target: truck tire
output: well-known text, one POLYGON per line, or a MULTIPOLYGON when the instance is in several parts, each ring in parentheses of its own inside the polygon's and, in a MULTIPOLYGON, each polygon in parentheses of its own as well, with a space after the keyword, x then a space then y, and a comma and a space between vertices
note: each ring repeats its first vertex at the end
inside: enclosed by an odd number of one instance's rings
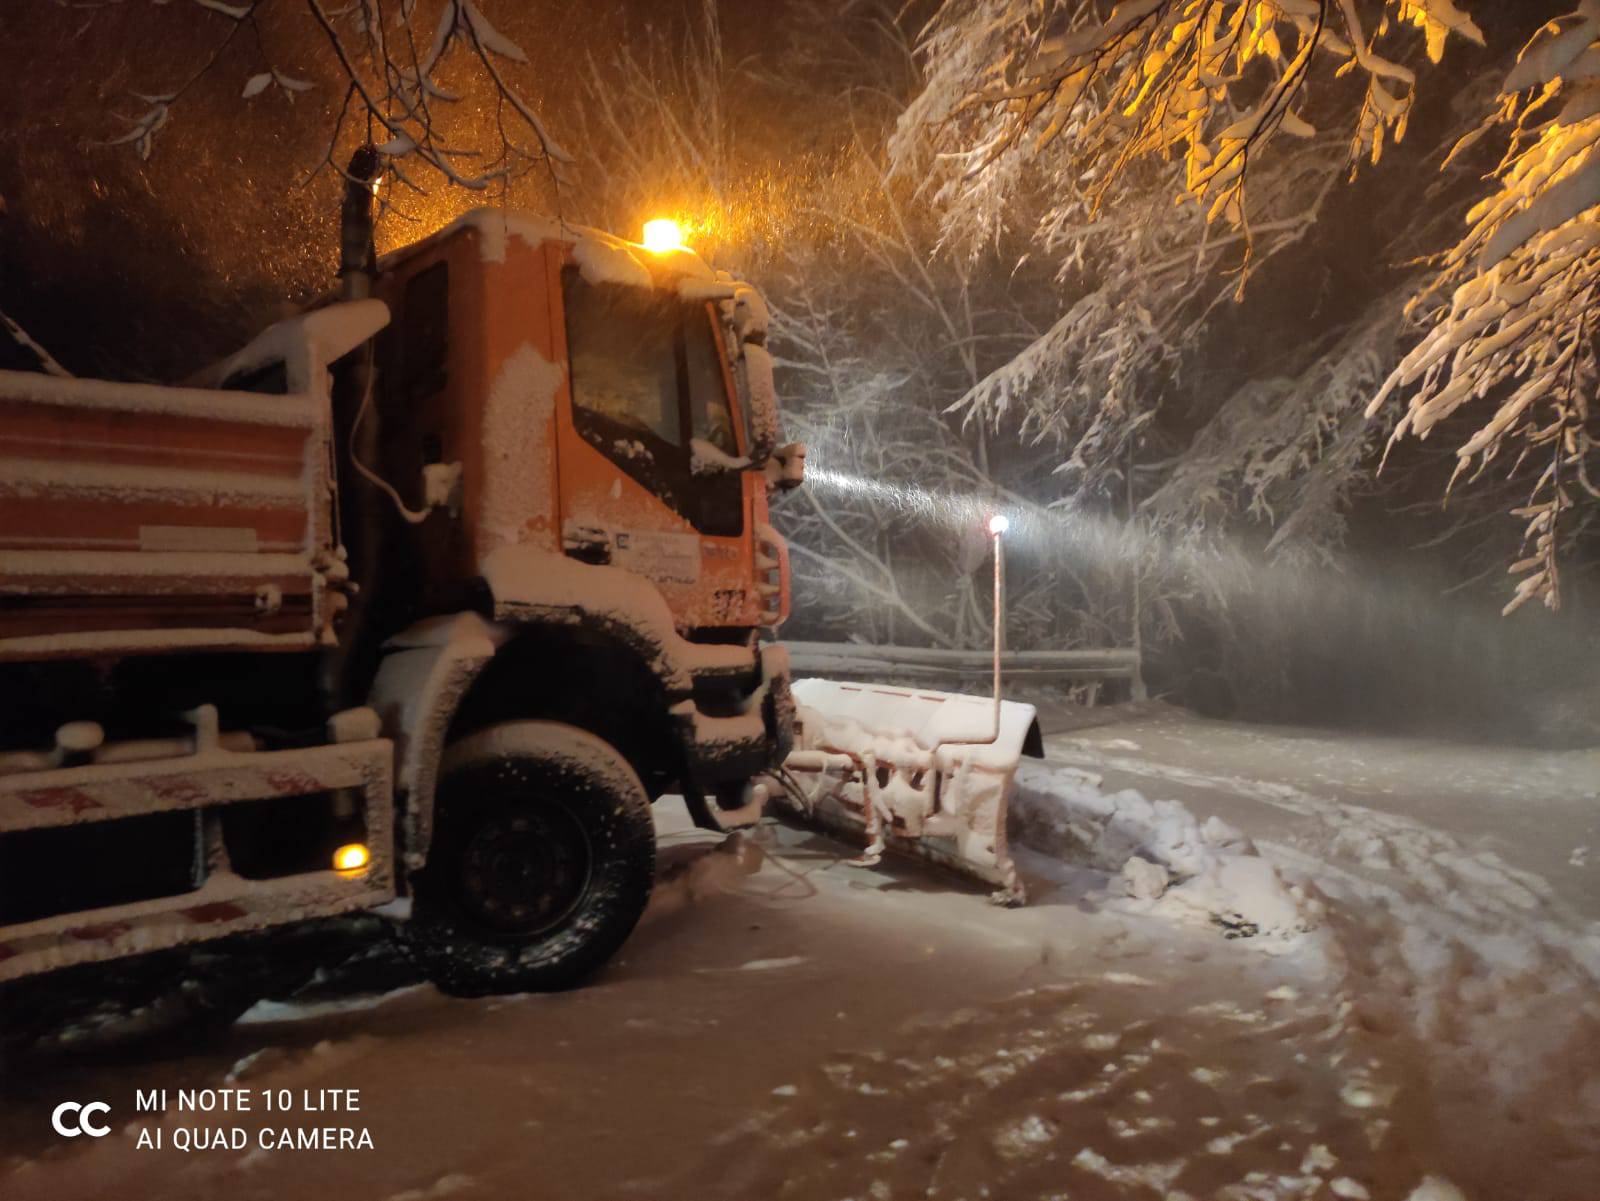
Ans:
POLYGON ((629 762, 603 739, 576 727, 549 721, 519 721, 495 725, 468 736, 445 751, 435 806, 434 835, 425 868, 413 878, 413 908, 403 936, 415 963, 445 993, 461 996, 562 989, 579 983, 614 955, 640 918, 654 882, 655 834, 647 794, 629 762))

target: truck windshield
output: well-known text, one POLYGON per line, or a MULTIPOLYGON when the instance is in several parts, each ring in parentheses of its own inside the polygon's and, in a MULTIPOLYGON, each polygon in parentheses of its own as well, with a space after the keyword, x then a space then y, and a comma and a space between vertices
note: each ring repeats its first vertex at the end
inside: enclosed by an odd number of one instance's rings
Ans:
POLYGON ((682 305, 643 289, 614 285, 587 285, 576 274, 568 275, 565 297, 573 406, 678 447, 684 444, 677 347, 682 319, 682 305))
POLYGON ((708 303, 684 301, 670 294, 637 287, 584 281, 576 268, 564 271, 563 288, 573 426, 584 440, 693 523, 700 532, 730 536, 743 530, 742 486, 738 471, 725 466, 707 473, 696 473, 690 443, 697 439, 734 458, 739 454, 734 409, 723 364, 723 344, 708 303))

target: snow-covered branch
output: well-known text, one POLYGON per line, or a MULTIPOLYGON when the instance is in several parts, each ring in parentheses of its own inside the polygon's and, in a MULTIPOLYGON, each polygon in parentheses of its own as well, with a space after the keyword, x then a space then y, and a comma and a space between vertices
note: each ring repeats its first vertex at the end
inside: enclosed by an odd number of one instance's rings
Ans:
POLYGON ((1342 75, 1358 70, 1366 79, 1361 108, 1347 136, 1351 155, 1379 158, 1386 138, 1403 138, 1413 97, 1414 71, 1376 52, 1360 13, 1363 7, 1380 35, 1393 24, 1414 24, 1426 30, 1426 52, 1437 62, 1448 34, 1481 43, 1481 32, 1448 0, 1125 0, 1101 18, 1095 6, 1042 6, 1017 0, 981 0, 943 8, 930 24, 920 49, 929 66, 926 86, 906 111, 891 146, 899 169, 923 179, 944 201, 979 200, 998 219, 996 207, 1028 179, 1027 167, 1043 163, 1057 189, 1081 191, 1095 208, 1114 196, 1139 165, 1178 158, 1184 170, 1177 192, 1206 213, 1248 233, 1247 178, 1280 133, 1299 139, 1316 133, 1302 111, 1313 74, 1342 75))
POLYGON ((241 101, 252 102, 274 92, 290 102, 315 85, 275 63, 262 27, 270 19, 290 33, 295 21, 310 24, 311 37, 298 37, 297 44, 318 46, 345 91, 317 169, 339 171, 346 145, 371 141, 385 157, 396 179, 420 191, 406 170, 409 161, 419 162, 450 184, 479 192, 535 168, 543 168, 559 181, 559 166, 572 160, 549 132, 536 109, 507 74, 504 64, 527 65, 528 55, 491 23, 475 0, 442 0, 428 44, 419 47, 416 30, 418 0, 363 0, 335 7, 324 0, 307 0, 296 10, 288 0, 250 0, 246 3, 190 0, 191 14, 222 27, 213 48, 168 91, 134 94, 146 107, 135 116, 121 118, 130 128, 106 144, 131 146, 143 159, 150 159, 157 139, 199 82, 237 60, 228 50, 236 45, 249 45, 250 67, 237 91, 241 101), (440 74, 459 46, 458 57, 476 63, 478 79, 471 85, 475 101, 488 97, 498 111, 508 111, 520 136, 502 119, 495 121, 497 145, 457 144, 447 112, 463 95, 442 83, 440 74))
POLYGON ((36 364, 39 372, 63 378, 70 377, 71 373, 61 366, 49 352, 29 335, 23 328, 4 311, 0 309, 0 330, 36 364))
POLYGON ((1546 26, 1527 47, 1503 84, 1498 110, 1457 148, 1458 154, 1496 126, 1510 129, 1510 145, 1492 176, 1498 188, 1468 213, 1466 233, 1446 254, 1409 311, 1427 326, 1424 336, 1388 377, 1368 408, 1375 414, 1392 395, 1408 398, 1392 438, 1426 436, 1464 406, 1494 406, 1456 450, 1456 478, 1478 479, 1500 458, 1511 459, 1510 472, 1529 467, 1528 500, 1512 512, 1525 523, 1524 554, 1510 569, 1522 575, 1506 613, 1533 599, 1558 608, 1562 526, 1578 507, 1600 499, 1590 470, 1596 448, 1591 406, 1600 370, 1600 333, 1593 315, 1600 291, 1600 4, 1586 0, 1574 14, 1546 26))

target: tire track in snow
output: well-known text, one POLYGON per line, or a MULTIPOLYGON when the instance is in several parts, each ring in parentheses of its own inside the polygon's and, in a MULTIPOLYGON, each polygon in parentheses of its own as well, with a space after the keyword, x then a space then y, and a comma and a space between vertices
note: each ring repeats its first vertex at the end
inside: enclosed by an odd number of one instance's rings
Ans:
MULTIPOLYGON (((1107 972, 1032 988, 988 1004, 930 1013, 866 1048, 828 1053, 803 1079, 774 1090, 774 1103, 714 1139, 708 1155, 723 1164, 712 1198, 768 1197, 784 1201, 1006 1198, 1112 1199, 1324 1198, 1333 1179, 1362 1180, 1375 1197, 1403 1196, 1426 1170, 1417 1152, 1428 1140, 1408 1124, 1404 1081, 1353 1066, 1360 1040, 1315 1001, 1303 1002, 1293 989, 1262 987, 1254 996, 1233 969, 1196 967, 1187 1004, 1174 1005, 1168 987, 1128 972, 1107 972)), ((634 1181, 628 1197, 684 1196, 676 1180, 634 1181)), ((703 1165, 691 1162, 683 1178, 704 1180, 703 1165)))
POLYGON ((1257 840, 1257 848, 1287 875, 1312 885, 1326 899, 1333 945, 1345 961, 1341 1008, 1352 1027, 1383 1038, 1406 1032, 1425 1044, 1441 1128, 1466 1169, 1457 1178, 1490 1183, 1523 1201, 1583 1195, 1600 1173, 1600 923, 1588 922, 1561 901, 1544 877, 1509 864, 1495 852, 1470 852, 1450 833, 1406 817, 1327 797, 1290 785, 1198 771, 1137 758, 1052 746, 1044 768, 1077 773, 1107 771, 1261 803, 1298 819, 1288 840, 1257 840), (1508 1152, 1500 1131, 1516 1129, 1517 1145, 1508 1152), (1486 1113, 1499 1118, 1500 1132, 1485 1124, 1486 1113))

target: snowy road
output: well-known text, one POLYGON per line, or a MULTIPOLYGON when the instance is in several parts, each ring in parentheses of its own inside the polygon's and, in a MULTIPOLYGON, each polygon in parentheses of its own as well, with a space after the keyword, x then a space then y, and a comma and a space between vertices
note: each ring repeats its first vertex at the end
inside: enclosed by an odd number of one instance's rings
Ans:
POLYGON ((1334 800, 1449 833, 1476 852, 1501 855, 1509 864, 1543 877, 1561 898, 1591 920, 1600 920, 1600 874, 1588 862, 1600 863, 1600 750, 1554 752, 1212 721, 1154 704, 1143 714, 1104 710, 1113 720, 1074 730, 1086 718, 1083 711, 1044 712, 1041 720, 1050 738, 1052 761, 1089 767, 1102 774, 1108 787, 1136 787, 1150 795, 1174 796, 1203 813, 1216 813, 1246 829, 1258 840, 1280 836, 1296 842, 1309 830, 1300 820, 1334 800))
MULTIPOLYGON (((1024 770, 1024 867, 1036 900, 1025 910, 1003 910, 915 864, 870 872, 844 865, 839 844, 793 831, 763 830, 764 852, 718 853, 671 806, 660 817, 674 873, 618 964, 575 994, 478 1001, 447 1000, 425 987, 264 1007, 212 1045, 7 1079, 0 1100, 0 1198, 359 1198, 365 1199, 862 1198, 1410 1198, 1428 1176, 1451 1179, 1471 1201, 1594 1201, 1600 1170, 1600 1065, 1595 868, 1574 848, 1600 845, 1594 757, 1346 739, 1204 722, 1159 709, 1049 736, 1047 761, 1024 770), (1159 858, 1188 855, 1202 823, 1144 800, 1180 800, 1196 820, 1217 814, 1259 844, 1311 930, 1229 939, 1205 917, 1199 876, 1155 900, 1131 897, 1108 861, 1139 814, 1163 817, 1159 858), (269 1114, 136 1117, 132 1090, 227 1085, 261 1089, 360 1089, 361 1111, 326 1119, 370 1130, 372 1151, 259 1150, 253 1135, 269 1114), (48 1112, 59 1099, 108 1100, 115 1134, 99 1141, 57 1139, 48 1112), (241 1126, 252 1136, 243 1150, 173 1151, 171 1131, 184 1125, 241 1126), (161 1124, 165 1149, 138 1149, 138 1128, 161 1124)), ((1418 1199, 1455 1196, 1440 1182, 1418 1199)))

